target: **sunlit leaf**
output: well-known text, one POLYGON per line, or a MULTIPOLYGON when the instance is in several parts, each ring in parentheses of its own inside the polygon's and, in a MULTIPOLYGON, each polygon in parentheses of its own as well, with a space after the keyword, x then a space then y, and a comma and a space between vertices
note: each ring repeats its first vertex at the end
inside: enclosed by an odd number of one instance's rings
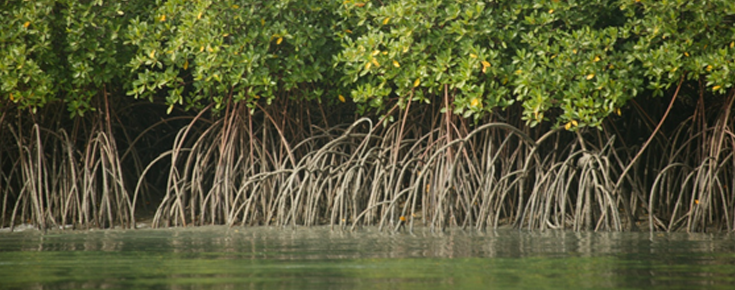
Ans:
POLYGON ((376 60, 378 59, 372 58, 371 62, 377 67, 380 67, 380 63, 376 60))

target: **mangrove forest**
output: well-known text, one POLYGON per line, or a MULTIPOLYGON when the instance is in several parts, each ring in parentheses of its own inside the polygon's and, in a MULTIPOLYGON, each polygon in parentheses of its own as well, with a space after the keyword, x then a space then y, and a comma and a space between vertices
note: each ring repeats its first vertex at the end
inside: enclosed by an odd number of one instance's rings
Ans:
POLYGON ((271 0, 125 0, 1 0, 0 19, 0 227, 31 225, 40 229, 135 228, 142 220, 154 227, 215 225, 280 227, 326 225, 342 230, 374 225, 384 231, 411 231, 415 226, 440 231, 450 228, 485 230, 501 227, 535 230, 563 229, 578 231, 675 231, 706 232, 735 230, 735 0, 271 0))

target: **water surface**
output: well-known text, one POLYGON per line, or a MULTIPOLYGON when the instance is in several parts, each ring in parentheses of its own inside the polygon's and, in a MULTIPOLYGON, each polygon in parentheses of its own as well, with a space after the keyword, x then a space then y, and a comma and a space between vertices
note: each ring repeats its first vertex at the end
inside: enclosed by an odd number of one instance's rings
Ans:
POLYGON ((456 230, 438 234, 419 229, 412 234, 404 233, 392 234, 380 232, 373 228, 364 228, 355 232, 333 231, 326 227, 308 228, 256 228, 201 227, 195 228, 50 232, 44 235, 36 231, 0 233, 0 289, 302 289, 631 289, 735 289, 735 237, 725 234, 578 233, 562 231, 532 232, 513 230, 500 230, 483 233, 456 230))

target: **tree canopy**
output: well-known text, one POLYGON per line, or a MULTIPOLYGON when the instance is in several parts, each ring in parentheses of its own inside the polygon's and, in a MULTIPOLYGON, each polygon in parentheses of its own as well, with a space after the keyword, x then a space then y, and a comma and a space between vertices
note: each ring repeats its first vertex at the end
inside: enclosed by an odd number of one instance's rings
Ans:
POLYGON ((721 95, 735 83, 735 2, 727 0, 592 0, 582 1, 534 0, 512 1, 403 0, 371 1, 353 0, 205 1, 73 1, 65 0, 23 1, 5 1, 0 16, 0 96, 4 104, 31 111, 54 102, 63 102, 73 117, 94 109, 93 99, 98 96, 149 98, 164 96, 170 111, 176 105, 189 110, 211 104, 220 109, 228 100, 253 104, 264 99, 268 104, 276 98, 330 102, 355 101, 359 114, 385 112, 394 105, 404 106, 409 102, 431 103, 447 98, 453 102, 446 109, 466 118, 479 119, 516 103, 523 107, 523 119, 532 126, 546 121, 570 129, 580 126, 599 127, 603 120, 640 94, 662 95, 681 80, 700 83, 703 93, 721 95))

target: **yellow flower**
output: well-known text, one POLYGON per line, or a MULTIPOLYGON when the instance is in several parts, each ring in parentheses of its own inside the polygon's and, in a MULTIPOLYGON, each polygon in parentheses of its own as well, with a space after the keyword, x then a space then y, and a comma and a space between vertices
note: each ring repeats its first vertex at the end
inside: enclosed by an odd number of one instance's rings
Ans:
POLYGON ((276 42, 277 45, 280 45, 282 43, 283 39, 283 37, 279 37, 276 42))
POLYGON ((31 23, 29 22, 31 21, 26 21, 23 25, 24 28, 28 28, 31 23))
POLYGON ((413 86, 414 88, 419 86, 421 81, 420 82, 420 78, 418 78, 414 81, 413 86))
POLYGON ((344 96, 340 94, 341 95, 338 95, 339 102, 340 101, 343 103, 347 102, 346 101, 345 97, 344 96))
POLYGON ((595 76, 594 72, 593 74, 588 74, 586 77, 587 80, 589 80, 595 77, 595 76))
POLYGON ((389 23, 390 19, 390 17, 386 17, 383 21, 382 23, 383 25, 387 25, 389 23))
POLYGON ((479 99, 475 98, 474 97, 471 101, 471 106, 473 107, 477 107, 481 104, 480 103, 479 99))
POLYGON ((164 14, 165 15, 160 15, 162 16, 158 19, 162 22, 166 21, 166 15, 164 14))
POLYGON ((392 61, 394 67, 399 68, 400 66, 400 64, 395 60, 392 61))

